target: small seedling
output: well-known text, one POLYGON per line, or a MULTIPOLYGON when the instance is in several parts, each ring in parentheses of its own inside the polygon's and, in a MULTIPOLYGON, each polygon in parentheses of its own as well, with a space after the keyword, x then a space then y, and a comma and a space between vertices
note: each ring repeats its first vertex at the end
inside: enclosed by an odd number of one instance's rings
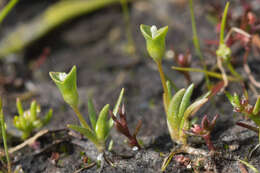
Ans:
POLYGON ((162 84, 164 90, 163 97, 164 107, 166 114, 168 127, 172 140, 178 143, 178 144, 182 144, 187 145, 187 136, 183 130, 188 130, 190 125, 189 120, 192 115, 196 113, 203 104, 207 102, 208 98, 202 98, 190 105, 190 101, 194 86, 192 83, 187 89, 180 89, 173 97, 171 91, 172 85, 170 81, 166 81, 165 75, 162 69, 162 63, 161 65, 162 58, 164 54, 165 48, 165 38, 168 30, 167 26, 157 30, 156 26, 151 27, 146 25, 141 25, 141 31, 146 41, 147 50, 149 54, 153 59, 157 65, 159 71, 162 84))
POLYGON ((27 139, 32 133, 35 129, 39 129, 46 125, 50 120, 52 116, 53 111, 50 108, 49 110, 42 119, 38 115, 41 111, 40 105, 37 105, 37 103, 35 100, 31 102, 30 109, 24 111, 21 101, 19 98, 17 98, 16 103, 17 108, 18 112, 19 115, 14 117, 13 122, 14 126, 21 131, 22 131, 22 139, 27 139))
POLYGON ((119 119, 117 119, 115 115, 114 115, 112 111, 109 112, 115 124, 115 126, 118 132, 122 134, 128 138, 128 143, 132 148, 133 150, 137 150, 141 148, 136 137, 141 127, 141 122, 140 120, 136 127, 135 132, 131 135, 130 131, 129 131, 126 119, 126 114, 125 107, 123 104, 122 108, 119 109, 119 119))
POLYGON ((190 135, 197 136, 202 136, 205 141, 209 150, 212 151, 216 150, 215 149, 210 139, 210 135, 216 123, 216 121, 218 117, 218 115, 215 116, 211 122, 208 119, 206 114, 202 119, 201 124, 202 125, 194 124, 192 128, 191 126, 191 131, 187 131, 186 133, 190 135))
MULTIPOLYGON (((106 104, 102 109, 99 114, 98 119, 97 118, 97 114, 91 98, 88 102, 88 110, 91 128, 83 117, 78 108, 78 104, 79 100, 77 88, 77 81, 76 79, 77 75, 76 70, 76 66, 74 66, 68 74, 61 72, 50 72, 50 76, 55 83, 59 89, 63 97, 64 101, 70 105, 76 114, 80 122, 81 126, 75 125, 68 125, 68 127, 82 134, 94 143, 99 153, 100 153, 97 158, 98 161, 101 161, 101 166, 104 161, 104 152, 106 148, 105 146, 106 140, 113 125, 113 121, 112 118, 108 120, 109 104, 106 104)), ((122 89, 119 96, 114 108, 112 112, 116 115, 118 111, 120 104, 121 104, 124 91, 124 89, 122 89)))
POLYGON ((260 102, 260 97, 258 97, 256 102, 254 106, 253 106, 250 104, 249 103, 248 95, 246 91, 244 91, 244 94, 241 99, 238 95, 239 94, 234 93, 233 97, 229 92, 226 92, 226 95, 233 107, 234 112, 237 112, 242 114, 245 116, 250 118, 258 127, 259 128, 251 128, 243 125, 243 123, 239 123, 238 125, 240 125, 251 130, 254 129, 258 129, 259 137, 259 141, 260 139, 260 102))

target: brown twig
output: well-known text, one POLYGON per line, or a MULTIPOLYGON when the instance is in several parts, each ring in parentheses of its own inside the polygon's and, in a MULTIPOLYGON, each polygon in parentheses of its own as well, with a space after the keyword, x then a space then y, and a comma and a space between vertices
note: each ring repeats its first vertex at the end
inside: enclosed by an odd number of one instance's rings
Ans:
POLYGON ((84 166, 84 167, 79 169, 74 172, 75 173, 79 173, 84 170, 87 169, 89 169, 96 165, 96 164, 97 163, 93 162, 91 163, 86 166, 84 166))
POLYGON ((246 50, 246 51, 243 58, 243 65, 245 72, 246 72, 251 83, 258 88, 260 88, 260 82, 256 81, 256 80, 252 74, 249 66, 247 62, 248 57, 249 53, 249 50, 246 50))

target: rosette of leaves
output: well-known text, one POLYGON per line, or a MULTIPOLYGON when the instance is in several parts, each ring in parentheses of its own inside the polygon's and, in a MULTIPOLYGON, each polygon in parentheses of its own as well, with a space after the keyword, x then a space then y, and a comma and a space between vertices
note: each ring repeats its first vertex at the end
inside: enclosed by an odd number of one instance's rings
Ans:
MULTIPOLYGON (((191 98, 194 87, 194 84, 192 84, 186 89, 184 88, 179 90, 171 99, 168 105, 164 101, 165 108, 167 115, 167 121, 168 127, 172 140, 180 144, 182 144, 186 145, 187 143, 187 134, 184 132, 187 131, 190 127, 190 122, 191 116, 195 114, 200 108, 203 104, 207 102, 208 98, 201 98, 196 101, 192 103, 191 102, 191 98)), ((171 95, 171 92, 167 94, 171 95)))
POLYGON ((203 137, 204 141, 206 142, 207 146, 210 151, 214 151, 215 149, 215 148, 212 142, 211 143, 210 135, 214 127, 215 127, 216 121, 219 115, 215 115, 212 121, 209 121, 207 115, 205 115, 202 120, 200 125, 196 124, 193 125, 190 129, 190 131, 186 131, 185 133, 186 133, 193 136, 198 136, 203 137))
POLYGON ((13 123, 16 128, 22 132, 22 139, 25 139, 29 137, 35 129, 39 129, 41 128, 49 122, 51 118, 53 113, 52 109, 49 109, 49 110, 42 119, 37 115, 41 112, 41 108, 40 106, 35 100, 31 102, 30 109, 24 111, 22 104, 19 98, 17 98, 16 103, 18 113, 19 114, 15 116, 13 120, 13 123))

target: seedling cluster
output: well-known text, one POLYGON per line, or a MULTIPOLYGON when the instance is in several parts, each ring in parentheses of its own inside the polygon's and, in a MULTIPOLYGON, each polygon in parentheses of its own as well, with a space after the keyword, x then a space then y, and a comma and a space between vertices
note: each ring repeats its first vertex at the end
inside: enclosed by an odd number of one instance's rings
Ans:
POLYGON ((22 139, 25 139, 29 137, 35 129, 40 129, 50 121, 53 113, 52 109, 51 109, 47 112, 43 118, 41 118, 37 115, 41 112, 41 108, 39 104, 38 106, 36 101, 32 101, 29 109, 25 111, 24 110, 21 102, 19 98, 17 98, 16 103, 17 108, 18 112, 19 115, 14 117, 13 122, 14 126, 19 130, 22 132, 22 139))
MULTIPOLYGON (((246 31, 242 30, 246 28, 232 28, 225 37, 224 35, 229 5, 228 2, 225 8, 220 25, 220 36, 217 48, 214 53, 216 57, 217 67, 221 73, 209 71, 201 51, 196 29, 192 0, 189 0, 191 15, 193 34, 193 40, 196 51, 202 62, 203 69, 197 69, 191 68, 191 55, 189 51, 184 55, 180 53, 175 59, 179 67, 172 68, 183 72, 189 84, 187 88, 178 89, 175 83, 164 73, 162 63, 165 53, 166 45, 165 41, 168 30, 168 26, 163 27, 158 29, 155 25, 140 25, 140 30, 146 42, 146 48, 149 55, 157 66, 160 77, 163 90, 162 99, 165 114, 169 133, 173 142, 177 144, 177 149, 172 151, 162 164, 162 171, 164 171, 173 156, 179 153, 183 153, 210 156, 210 152, 196 148, 190 147, 188 140, 188 135, 198 136, 203 138, 209 150, 214 154, 217 150, 214 146, 210 138, 213 130, 217 123, 218 114, 210 122, 206 114, 201 120, 200 125, 196 123, 191 123, 195 120, 194 116, 200 109, 207 102, 220 91, 224 91, 233 108, 234 112, 240 113, 249 118, 256 124, 256 127, 240 122, 236 124, 254 131, 258 133, 260 142, 260 99, 259 95, 256 102, 253 107, 249 102, 248 93, 245 91, 242 97, 235 93, 233 95, 226 91, 230 81, 241 82, 245 82, 245 80, 240 74, 236 72, 232 64, 232 52, 230 46, 236 41, 240 41, 247 52, 244 58, 244 67, 246 72, 249 73, 249 80, 256 86, 260 85, 252 76, 249 68, 247 64, 247 57, 250 49, 251 39, 250 33, 255 33, 260 28, 256 21, 256 16, 251 12, 246 14, 247 20, 243 24, 251 27, 246 31), (193 101, 192 96, 195 87, 189 75, 191 71, 203 72, 205 76, 206 82, 209 92, 202 95, 193 101), (221 82, 214 85, 210 77, 221 79, 221 82), (230 77, 227 73, 228 69, 230 73, 230 77), (233 31, 236 35, 232 36, 233 31)), ((67 127, 83 135, 94 144, 98 152, 97 162, 103 167, 105 159, 105 152, 108 150, 107 145, 112 128, 114 125, 118 132, 125 136, 128 140, 129 146, 135 151, 142 149, 137 136, 143 122, 139 121, 134 132, 130 132, 126 118, 126 111, 125 106, 122 102, 124 93, 124 89, 122 89, 112 111, 109 104, 104 105, 101 110, 97 112, 91 98, 87 103, 89 123, 86 120, 80 110, 79 102, 80 102, 77 86, 77 69, 74 65, 69 73, 61 72, 50 72, 49 75, 59 90, 64 100, 73 110, 79 121, 80 125, 69 124, 67 127)), ((13 120, 13 125, 22 132, 22 139, 24 140, 30 137, 32 133, 41 128, 51 120, 52 114, 52 108, 47 112, 43 118, 39 117, 40 107, 36 101, 32 101, 29 109, 24 111, 21 101, 18 97, 16 103, 18 114, 13 120)), ((1 135, 3 139, 8 172, 11 172, 11 168, 6 138, 6 127, 3 114, 2 103, 0 99, 0 115, 1 135)), ((174 157, 176 161, 187 166, 191 161, 182 155, 178 155, 174 157)), ((249 163, 239 160, 245 164, 249 163)))

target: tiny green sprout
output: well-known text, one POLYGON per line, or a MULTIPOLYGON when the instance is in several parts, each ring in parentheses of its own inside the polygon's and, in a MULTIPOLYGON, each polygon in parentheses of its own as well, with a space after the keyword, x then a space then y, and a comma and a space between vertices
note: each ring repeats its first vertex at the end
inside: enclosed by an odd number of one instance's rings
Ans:
POLYGON ((168 26, 158 29, 157 28, 155 25, 151 26, 141 24, 140 29, 146 41, 146 44, 147 50, 149 54, 153 59, 156 63, 157 63, 161 62, 163 57, 165 53, 165 41, 166 35, 168 31, 168 26))
MULTIPOLYGON (((106 140, 113 125, 113 121, 112 119, 108 120, 109 106, 109 104, 105 105, 98 115, 98 120, 96 111, 92 102, 92 100, 88 100, 88 109, 89 117, 92 128, 87 128, 83 126, 73 125, 68 125, 68 127, 82 134, 92 142, 94 143, 99 153, 103 153, 105 149, 105 146, 106 140)), ((121 104, 124 91, 124 89, 122 89, 119 96, 113 112, 117 114, 119 106, 121 104)))
POLYGON ((260 96, 258 96, 257 100, 254 106, 250 104, 249 103, 247 92, 245 90, 245 93, 243 97, 241 99, 235 92, 233 96, 228 92, 226 92, 226 95, 233 107, 234 112, 237 112, 242 114, 245 116, 249 117, 258 127, 259 128, 250 127, 250 125, 244 125, 244 123, 238 123, 238 125, 243 124, 240 126, 247 128, 251 130, 254 129, 258 129, 259 137, 259 141, 260 139, 260 101, 260 96))
POLYGON ((15 116, 13 120, 13 123, 15 127, 21 131, 22 131, 22 139, 24 139, 28 138, 35 129, 39 129, 41 128, 49 122, 52 116, 53 111, 50 108, 49 110, 45 115, 43 118, 39 118, 38 115, 41 112, 39 104, 38 106, 36 101, 32 101, 29 110, 24 111, 22 104, 19 98, 17 98, 16 103, 18 114, 18 116, 15 116))
POLYGON ((63 97, 65 102, 71 106, 73 108, 77 108, 79 100, 79 98, 77 90, 77 79, 76 66, 73 66, 71 70, 68 74, 63 72, 49 72, 49 74, 51 78, 55 83, 59 89, 63 97))
POLYGON ((198 111, 203 104, 207 102, 208 98, 202 98, 198 100, 191 104, 190 103, 192 93, 194 88, 194 84, 192 84, 186 89, 180 89, 171 99, 169 105, 166 105, 167 115, 167 121, 168 127, 172 140, 180 144, 182 144, 186 145, 187 143, 187 136, 185 132, 189 129, 190 125, 190 121, 189 120, 191 117, 193 115, 198 111))

